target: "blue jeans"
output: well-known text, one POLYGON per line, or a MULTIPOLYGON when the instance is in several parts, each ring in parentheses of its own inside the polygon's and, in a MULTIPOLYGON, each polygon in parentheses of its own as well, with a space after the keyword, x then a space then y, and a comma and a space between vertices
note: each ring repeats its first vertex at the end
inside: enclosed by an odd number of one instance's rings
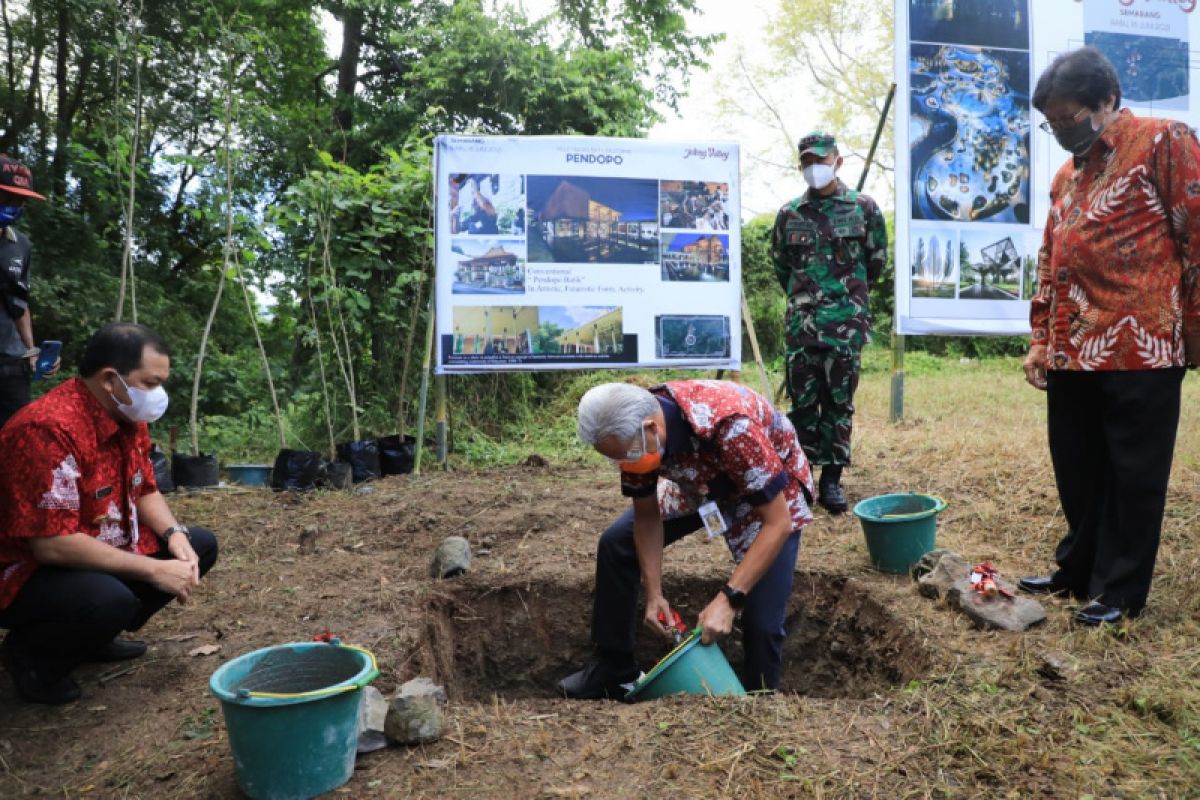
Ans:
MULTIPOLYGON (((592 638, 602 659, 622 672, 632 666, 637 627, 640 574, 633 533, 634 513, 632 505, 612 523, 601 536, 598 547, 592 630, 592 638)), ((789 536, 775 560, 748 595, 741 617, 745 658, 743 683, 748 690, 778 689, 782 668, 782 651, 786 633, 784 626, 801 536, 798 531, 789 536)), ((664 545, 668 545, 703 527, 698 513, 664 521, 664 545)))

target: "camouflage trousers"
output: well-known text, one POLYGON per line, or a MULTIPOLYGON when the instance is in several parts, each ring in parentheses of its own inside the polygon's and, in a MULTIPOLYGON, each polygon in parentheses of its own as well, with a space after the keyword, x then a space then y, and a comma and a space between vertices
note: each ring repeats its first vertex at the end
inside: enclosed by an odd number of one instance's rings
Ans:
POLYGON ((826 349, 806 349, 787 355, 787 387, 793 406, 788 415, 794 426, 800 443, 810 463, 816 465, 848 465, 851 459, 852 416, 854 412, 853 398, 859 380, 860 356, 858 349, 826 349))

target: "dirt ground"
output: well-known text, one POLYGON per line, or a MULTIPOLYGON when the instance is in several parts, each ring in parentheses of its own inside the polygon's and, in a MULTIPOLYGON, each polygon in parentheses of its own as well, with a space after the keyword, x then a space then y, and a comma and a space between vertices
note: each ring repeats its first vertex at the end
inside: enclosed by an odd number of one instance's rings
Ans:
MULTIPOLYGON (((387 695, 408 678, 427 674, 445 686, 450 698, 445 738, 424 747, 394 747, 360 757, 353 778, 339 793, 354 798, 1030 797, 1041 796, 1180 797, 1200 793, 1200 732, 1192 736, 1197 672, 1194 579, 1198 549, 1186 540, 1199 518, 1195 427, 1183 431, 1160 565, 1159 601, 1147 617, 1111 632, 1071 628, 1065 601, 1049 600, 1047 623, 1024 635, 975 631, 963 617, 916 594, 910 579, 870 570, 857 519, 821 514, 805 534, 790 615, 784 693, 743 699, 675 698, 633 705, 557 700, 553 683, 586 658, 595 539, 622 507, 615 476, 600 466, 548 465, 387 478, 366 494, 278 495, 260 490, 213 490, 171 500, 182 520, 214 527, 221 539, 222 557, 194 604, 169 607, 142 631, 152 650, 125 672, 103 664, 79 670, 84 699, 60 709, 19 704, 7 679, 0 681, 0 797, 222 798, 239 796, 220 706, 206 688, 209 676, 223 661, 268 644, 310 639, 326 629, 375 653, 383 673, 375 685, 387 695), (442 537, 467 536, 476 554, 472 572, 460 578, 434 583, 428 560, 442 537), (203 644, 220 647, 214 655, 190 655, 203 644)), ((889 427, 884 418, 868 387, 857 464, 846 482, 854 499, 897 489, 938 490, 951 504, 940 521, 939 542, 974 560, 991 559, 1011 576, 1044 570, 1061 522, 1040 438, 972 427, 996 421, 983 407, 977 421, 940 413, 889 427)), ((727 549, 698 533, 670 548, 666 561, 666 593, 690 623, 731 569, 727 549)), ((644 639, 639 656, 647 669, 667 648, 644 639)), ((1031 404, 1003 412, 1024 424, 1038 424, 1031 404)), ((725 647, 735 667, 742 656, 734 636, 725 647)))

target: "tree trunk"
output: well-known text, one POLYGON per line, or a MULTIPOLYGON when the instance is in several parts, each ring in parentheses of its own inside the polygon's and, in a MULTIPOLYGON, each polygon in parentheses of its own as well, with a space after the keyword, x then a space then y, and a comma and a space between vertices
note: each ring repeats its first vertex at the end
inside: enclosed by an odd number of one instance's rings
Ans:
POLYGON ((67 0, 57 0, 56 7, 57 22, 55 64, 56 105, 55 118, 55 147, 51 165, 50 195, 56 198, 65 194, 65 161, 71 135, 71 121, 68 109, 71 95, 69 88, 69 67, 71 32, 71 13, 67 0))
MULTIPOLYGON (((353 103, 357 86, 363 24, 364 18, 361 9, 347 9, 343 22, 342 45, 338 63, 337 91, 335 96, 333 121, 345 140, 350 134, 353 122, 353 103)), ((341 160, 345 161, 347 157, 347 149, 344 145, 341 160)))
MULTIPOLYGON (((9 97, 16 98, 17 92, 14 58, 13 35, 8 13, 7 0, 0 0, 0 21, 2 21, 5 38, 5 49, 7 58, 5 68, 6 87, 9 97)), ((9 117, 6 128, 10 126, 13 120, 9 117)), ((6 117, 10 115, 6 109, 6 117)))
POLYGON ((12 121, 0 137, 0 151, 15 154, 23 135, 33 123, 36 113, 36 99, 40 90, 41 60, 44 49, 40 15, 35 7, 33 14, 33 29, 28 40, 33 49, 31 60, 29 81, 24 103, 18 106, 15 101, 20 95, 16 88, 16 77, 13 78, 13 104, 10 114, 12 121))

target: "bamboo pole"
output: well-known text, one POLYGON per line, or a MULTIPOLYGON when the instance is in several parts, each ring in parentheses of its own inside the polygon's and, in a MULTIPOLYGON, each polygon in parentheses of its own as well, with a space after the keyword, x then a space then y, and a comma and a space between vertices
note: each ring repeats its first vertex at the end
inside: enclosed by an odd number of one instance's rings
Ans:
POLYGON ((448 419, 447 406, 447 388, 445 375, 435 375, 436 418, 436 448, 438 465, 443 469, 447 468, 448 451, 447 446, 448 419))
POLYGON ((771 396, 771 386, 765 366, 761 355, 749 307, 743 290, 741 294, 741 306, 743 321, 750 339, 752 350, 763 386, 764 396, 769 400, 771 396))
POLYGON ((413 475, 420 474, 420 466, 423 447, 423 442, 432 354, 435 336, 435 311, 436 291, 431 290, 429 298, 426 343, 422 364, 422 375, 419 396, 419 401, 416 425, 416 436, 413 475))
POLYGON ((233 235, 231 135, 232 121, 232 74, 231 57, 227 57, 227 75, 225 101, 223 107, 223 166, 225 174, 225 239, 223 249, 223 262, 214 299, 207 318, 200 342, 194 375, 189 413, 191 454, 195 457, 200 455, 198 431, 198 406, 203 367, 211 332, 219 307, 230 266, 233 235))
MULTIPOLYGON (((897 332, 897 324, 894 319, 891 341, 892 371, 889 410, 889 420, 894 423, 903 419, 904 392, 904 361, 905 345, 904 336, 897 332)), ((896 83, 892 82, 863 169, 856 188, 861 191, 864 185, 889 113, 896 91, 896 83)))
MULTIPOLYGON (((352 352, 348 335, 344 336, 344 342, 338 339, 337 318, 342 316, 340 289, 332 266, 331 251, 332 199, 328 207, 317 211, 318 229, 322 244, 322 273, 324 282, 322 296, 326 309, 331 338, 335 348, 335 354, 348 394, 352 425, 353 441, 360 441, 357 399, 352 360, 352 352), (336 293, 333 304, 329 299, 332 293, 336 293), (343 344, 346 350, 343 355, 343 344)), ((345 333, 344 317, 342 323, 342 332, 345 333)))
POLYGON ((121 276, 116 317, 116 321, 121 321, 124 316, 125 299, 127 287, 130 295, 132 318, 134 324, 138 321, 135 278, 132 254, 132 244, 134 224, 137 155, 140 144, 140 129, 143 100, 140 77, 141 61, 137 53, 143 4, 139 2, 138 9, 134 17, 133 58, 135 85, 135 107, 133 125, 130 140, 129 175, 129 187, 127 203, 125 209, 125 229, 121 261, 121 276))
POLYGON ((226 280, 226 271, 223 266, 218 282, 217 290, 207 318, 200 342, 195 373, 194 372, 190 410, 190 432, 191 454, 199 457, 200 451, 198 437, 198 403, 202 373, 208 343, 223 291, 226 280))
POLYGON ((321 334, 315 308, 315 303, 311 296, 311 283, 309 298, 307 303, 312 323, 322 388, 322 395, 327 426, 329 445, 328 454, 331 461, 336 460, 336 448, 329 388, 328 385, 322 347, 320 342, 321 334))

